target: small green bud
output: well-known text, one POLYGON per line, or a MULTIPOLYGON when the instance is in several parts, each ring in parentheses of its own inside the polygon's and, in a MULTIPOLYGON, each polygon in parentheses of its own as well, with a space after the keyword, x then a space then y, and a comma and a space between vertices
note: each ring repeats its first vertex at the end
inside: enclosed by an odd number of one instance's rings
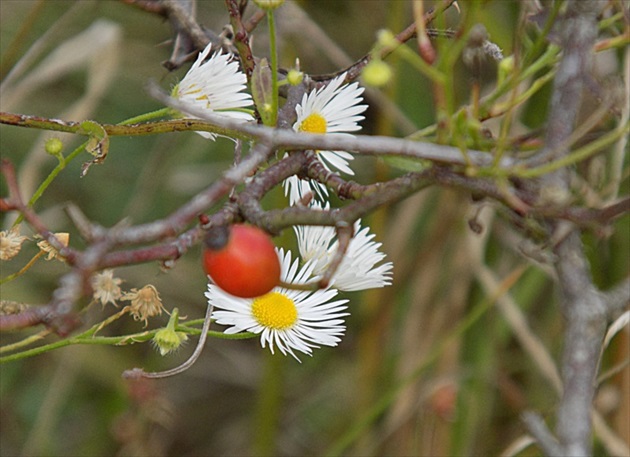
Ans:
POLYGON ((178 321, 178 317, 179 313, 177 307, 173 311, 168 323, 166 327, 159 330, 155 334, 152 341, 162 356, 164 356, 178 349, 188 338, 186 333, 176 331, 175 328, 178 321))
POLYGON ((377 32, 377 41, 380 46, 385 47, 397 47, 400 43, 395 37, 395 35, 390 30, 382 29, 377 32))
POLYGON ((47 139, 45 143, 45 149, 47 153, 51 155, 58 156, 60 155, 62 150, 63 150, 63 145, 62 141, 58 138, 54 137, 47 139))
POLYGON ((294 69, 290 69, 287 75, 287 80, 291 85, 296 86, 300 84, 303 81, 304 75, 301 71, 294 69))
POLYGON ((389 65, 381 60, 376 59, 369 62, 362 70, 361 79, 365 86, 380 87, 388 83, 392 76, 392 71, 389 65))
POLYGON ((162 356, 164 356, 176 350, 188 339, 186 334, 182 332, 177 332, 166 327, 157 331, 153 338, 153 342, 162 356))
POLYGON ((512 55, 502 59, 499 63, 498 68, 498 78, 497 85, 501 85, 509 75, 513 73, 514 69, 514 56, 512 55))
POLYGON ((283 4, 285 0, 254 0, 255 4, 262 9, 267 10, 272 10, 277 8, 283 4))

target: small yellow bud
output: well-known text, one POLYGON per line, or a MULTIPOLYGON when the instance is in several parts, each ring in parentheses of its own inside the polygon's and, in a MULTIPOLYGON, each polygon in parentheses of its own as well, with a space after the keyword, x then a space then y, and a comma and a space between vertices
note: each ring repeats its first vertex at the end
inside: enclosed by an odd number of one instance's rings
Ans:
POLYGON ((45 143, 45 149, 48 154, 56 156, 60 155, 62 150, 63 150, 63 145, 62 141, 58 138, 54 137, 47 139, 45 143))
POLYGON ((280 6, 284 3, 284 0, 254 0, 255 4, 262 9, 268 10, 272 10, 275 9, 280 6))
POLYGON ((362 69, 361 80, 367 86, 380 87, 389 82, 392 76, 392 71, 389 65, 381 60, 372 60, 362 69))
POLYGON ((298 85, 303 81, 304 75, 301 71, 294 69, 290 69, 287 75, 287 80, 290 84, 294 86, 298 85))
POLYGON ((377 32, 377 40, 379 45, 383 47, 397 47, 400 43, 395 37, 395 35, 390 30, 382 29, 377 32))

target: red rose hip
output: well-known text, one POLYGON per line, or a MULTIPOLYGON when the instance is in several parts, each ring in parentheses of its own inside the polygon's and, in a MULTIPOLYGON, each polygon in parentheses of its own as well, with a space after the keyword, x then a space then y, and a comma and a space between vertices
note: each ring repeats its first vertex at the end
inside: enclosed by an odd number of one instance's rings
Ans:
POLYGON ((279 259, 272 241, 269 235, 257 227, 241 224, 236 224, 228 228, 223 227, 215 229, 210 229, 203 254, 204 269, 218 287, 232 295, 243 298, 252 298, 264 295, 269 292, 279 284, 281 269, 279 259))

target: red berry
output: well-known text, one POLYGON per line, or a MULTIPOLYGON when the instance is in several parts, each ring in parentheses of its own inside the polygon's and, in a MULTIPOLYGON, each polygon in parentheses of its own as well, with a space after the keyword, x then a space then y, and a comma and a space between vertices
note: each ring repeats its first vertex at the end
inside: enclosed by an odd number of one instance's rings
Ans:
POLYGON ((226 232, 210 230, 203 256, 204 269, 218 287, 232 295, 244 298, 251 298, 265 295, 278 285, 280 280, 280 262, 273 243, 269 235, 257 227, 240 224, 236 224, 229 228, 226 236, 226 232))

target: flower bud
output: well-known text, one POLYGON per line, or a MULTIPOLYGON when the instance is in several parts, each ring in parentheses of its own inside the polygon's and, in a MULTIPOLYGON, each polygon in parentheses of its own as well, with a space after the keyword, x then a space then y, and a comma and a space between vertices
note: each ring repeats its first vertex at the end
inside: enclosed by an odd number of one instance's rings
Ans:
POLYGON ((381 60, 373 59, 362 69, 361 80, 365 86, 380 87, 389 82, 392 76, 392 71, 389 65, 381 60))
POLYGON ((291 85, 296 86, 300 84, 303 81, 304 75, 301 71, 294 69, 290 69, 287 75, 287 80, 291 85))
POLYGON ((377 32, 377 40, 379 45, 383 47, 397 47, 400 43, 395 37, 395 35, 390 30, 382 29, 377 32))
POLYGON ((63 143, 59 138, 53 137, 46 140, 45 145, 45 150, 48 154, 56 156, 60 155, 63 148, 63 143))
POLYGON ((185 332, 179 332, 175 330, 179 317, 179 312, 176 307, 173 311, 168 323, 166 327, 158 330, 154 336, 152 341, 162 356, 166 355, 178 349, 188 338, 185 332))
POLYGON ((260 8, 266 10, 272 10, 277 8, 283 4, 285 0, 254 0, 254 3, 260 8))

